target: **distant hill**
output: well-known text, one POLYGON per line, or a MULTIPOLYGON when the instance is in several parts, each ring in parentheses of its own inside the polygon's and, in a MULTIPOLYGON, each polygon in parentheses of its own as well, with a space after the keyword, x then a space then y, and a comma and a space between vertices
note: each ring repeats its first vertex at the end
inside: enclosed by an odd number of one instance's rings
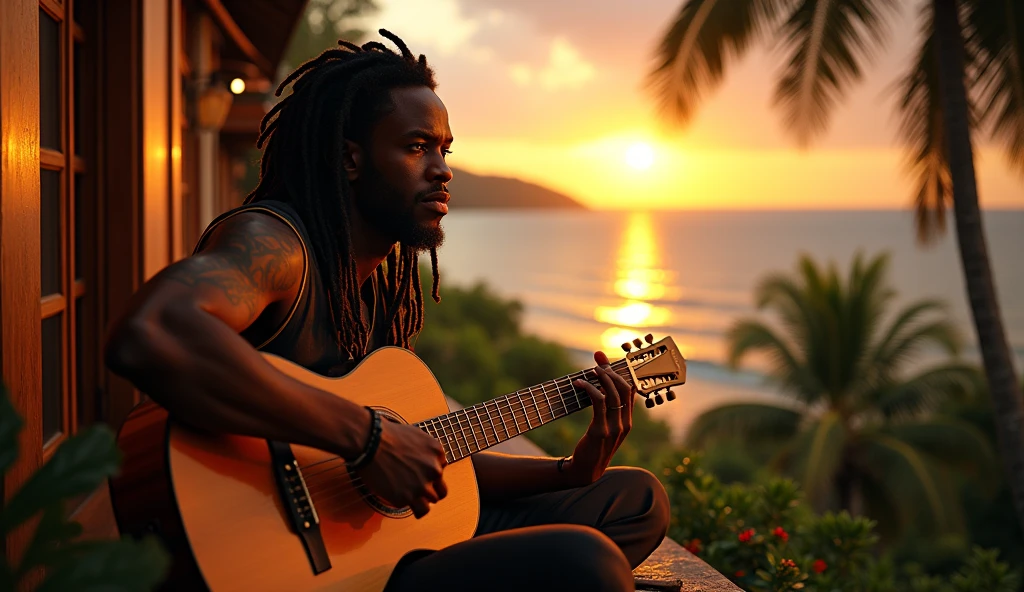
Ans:
POLYGON ((472 174, 460 169, 453 169, 453 180, 447 185, 452 197, 451 205, 456 209, 471 208, 534 208, 557 209, 586 209, 583 205, 566 195, 539 185, 512 178, 478 175, 472 174))

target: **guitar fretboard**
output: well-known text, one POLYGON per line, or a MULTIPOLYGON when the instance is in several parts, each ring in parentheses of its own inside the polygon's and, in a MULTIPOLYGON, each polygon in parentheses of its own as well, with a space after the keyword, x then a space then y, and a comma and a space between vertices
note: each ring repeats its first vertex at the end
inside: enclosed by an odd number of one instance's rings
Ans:
MULTIPOLYGON (((559 378, 415 424, 440 441, 445 449, 446 460, 450 464, 531 430, 590 406, 592 402, 586 391, 573 385, 574 380, 583 379, 600 388, 597 372, 590 369, 559 378)), ((632 385, 631 375, 623 359, 611 364, 612 369, 632 385)))

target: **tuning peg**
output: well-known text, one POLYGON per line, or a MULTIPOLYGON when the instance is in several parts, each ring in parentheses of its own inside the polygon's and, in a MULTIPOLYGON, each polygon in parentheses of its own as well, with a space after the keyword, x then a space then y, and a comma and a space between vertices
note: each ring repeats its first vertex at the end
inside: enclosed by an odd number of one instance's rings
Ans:
POLYGON ((641 348, 642 346, 642 342, 639 338, 635 338, 633 341, 633 343, 637 348, 641 348))
POLYGON ((669 389, 666 394, 666 398, 668 401, 672 401, 676 399, 676 395, 672 389, 669 389))
POLYGON ((657 393, 655 397, 655 401, 657 405, 660 405, 664 403, 664 399, 660 393, 657 393))
POLYGON ((650 345, 651 344, 653 344, 653 339, 654 341, 653 335, 649 333, 645 337, 646 342, 650 345))
POLYGON ((645 406, 648 408, 652 408, 655 406, 655 402, 649 397, 647 397, 645 401, 645 406))
POLYGON ((631 344, 627 342, 626 342, 621 345, 621 346, 624 351, 628 353, 631 349, 631 344))

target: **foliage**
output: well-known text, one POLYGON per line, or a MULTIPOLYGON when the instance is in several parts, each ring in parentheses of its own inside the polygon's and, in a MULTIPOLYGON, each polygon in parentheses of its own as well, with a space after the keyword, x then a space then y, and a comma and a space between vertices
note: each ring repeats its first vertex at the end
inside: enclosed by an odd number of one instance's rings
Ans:
POLYGON ((354 26, 354 19, 378 10, 376 0, 310 0, 300 18, 281 65, 281 70, 286 74, 304 62, 318 55, 325 50, 336 47, 339 39, 357 42, 365 35, 365 31, 354 26))
MULTIPOLYGON (((525 333, 521 330, 522 303, 496 296, 483 282, 468 288, 446 285, 442 286, 442 304, 436 305, 428 299, 426 303, 424 329, 415 343, 415 351, 432 371, 447 395, 464 405, 473 404, 578 371, 582 367, 573 363, 564 347, 525 333)), ((669 439, 669 427, 663 422, 651 419, 639 404, 634 415, 633 428, 614 458, 613 463, 653 467, 657 462, 657 457, 665 452, 669 439)), ((560 456, 570 453, 588 426, 592 415, 588 409, 531 431, 527 437, 551 455, 560 456)), ((424 282, 430 282, 430 270, 424 269, 421 274, 424 282)), ((429 293, 430 285, 424 285, 424 293, 429 293)))
MULTIPOLYGON (((655 68, 650 72, 648 82, 665 113, 684 123, 692 122, 701 101, 723 81, 727 68, 758 43, 776 44, 785 57, 773 100, 783 111, 786 128, 803 146, 826 131, 831 114, 854 84, 862 80, 863 69, 884 46, 902 3, 892 0, 804 0, 736 0, 730 3, 713 0, 685 0, 662 36, 655 68)), ((956 0, 962 9, 961 24, 965 47, 965 85, 968 89, 967 116, 970 126, 1004 146, 1010 166, 1024 172, 1024 75, 1020 66, 1024 61, 1024 6, 1012 0, 956 0)), ((941 106, 942 90, 939 84, 934 2, 921 2, 918 47, 899 83, 897 107, 909 168, 915 183, 918 235, 925 241, 944 230, 946 210, 952 198, 950 167, 946 154, 947 132, 941 106)))
POLYGON ((702 468, 702 455, 680 453, 680 461, 660 473, 670 497, 672 517, 669 535, 745 590, 769 591, 798 590, 828 592, 863 592, 870 591, 959 592, 965 590, 1015 592, 1021 575, 998 560, 998 551, 977 548, 955 573, 947 577, 925 574, 918 566, 904 565, 898 569, 890 557, 879 555, 876 522, 864 517, 853 517, 847 512, 815 514, 804 501, 800 490, 793 481, 776 477, 754 484, 724 484, 702 468))
POLYGON ((884 282, 888 259, 884 254, 866 262, 858 254, 847 278, 841 278, 833 265, 824 270, 808 257, 801 257, 798 276, 773 275, 762 281, 757 290, 758 307, 773 309, 784 332, 757 320, 740 320, 729 332, 729 363, 735 368, 751 351, 765 354, 771 363, 770 379, 794 401, 786 406, 767 403, 730 403, 707 411, 696 419, 688 437, 693 446, 742 433, 752 447, 777 450, 772 465, 801 478, 810 501, 817 509, 836 508, 870 515, 884 523, 883 534, 893 534, 923 517, 939 531, 957 530, 960 522, 956 492, 946 485, 945 472, 957 469, 981 476, 991 474, 994 461, 989 442, 976 427, 952 417, 937 417, 932 414, 942 402, 964 398, 979 390, 980 376, 974 367, 954 361, 922 369, 907 379, 905 368, 928 347, 955 355, 960 342, 952 324, 937 315, 943 308, 935 301, 915 302, 889 316, 886 309, 894 294, 884 282))
MULTIPOLYGON (((74 497, 92 492, 117 470, 121 458, 111 431, 104 426, 94 426, 80 432, 61 444, 50 460, 31 476, 0 510, 0 531, 5 536, 18 527, 29 528, 28 523, 37 519, 31 539, 19 563, 13 564, 5 557, 0 564, 0 590, 14 590, 27 575, 42 569, 46 570, 45 580, 36 590, 42 592, 73 590, 150 590, 162 581, 169 565, 169 558, 153 537, 137 542, 128 539, 117 541, 78 541, 82 531, 80 524, 68 520, 65 504, 74 497)), ((23 424, 10 401, 6 389, 0 384, 0 475, 6 472, 18 457, 17 436, 23 424)))

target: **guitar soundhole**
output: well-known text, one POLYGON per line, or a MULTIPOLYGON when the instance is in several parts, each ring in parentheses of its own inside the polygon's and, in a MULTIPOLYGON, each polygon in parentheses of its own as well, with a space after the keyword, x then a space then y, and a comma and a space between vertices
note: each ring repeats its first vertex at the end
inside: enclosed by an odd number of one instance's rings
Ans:
MULTIPOLYGON (((405 518, 413 515, 411 508, 407 506, 403 507, 397 507, 389 504, 381 498, 370 493, 360 478, 358 479, 354 472, 350 470, 349 475, 358 492, 360 493, 366 503, 379 513, 390 518, 405 518)), ((398 414, 391 409, 374 406, 372 407, 386 420, 393 421, 397 423, 407 424, 408 422, 398 414)))

